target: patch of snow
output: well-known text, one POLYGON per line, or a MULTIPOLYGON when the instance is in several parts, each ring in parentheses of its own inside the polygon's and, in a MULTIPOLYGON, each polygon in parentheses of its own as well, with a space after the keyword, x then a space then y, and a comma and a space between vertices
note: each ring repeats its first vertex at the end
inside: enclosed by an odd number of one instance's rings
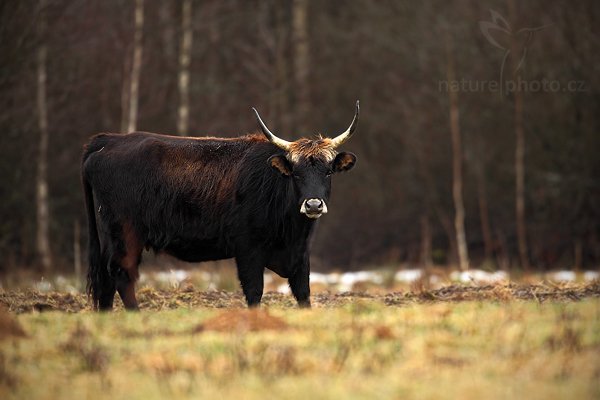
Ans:
POLYGON ((138 283, 142 284, 148 281, 148 274, 141 272, 139 276, 138 283))
POLYGON ((472 269, 465 271, 453 271, 450 275, 451 280, 463 282, 490 283, 496 283, 508 280, 509 278, 508 274, 504 271, 489 272, 477 269, 472 269))
POLYGON ((355 283, 362 282, 369 282, 377 284, 383 283, 383 278, 377 273, 373 271, 359 271, 355 272, 348 272, 341 274, 338 289, 341 291, 351 291, 355 283))
POLYGON ((176 270, 172 269, 167 272, 159 272, 155 275, 155 279, 161 282, 168 283, 173 286, 177 286, 182 282, 189 277, 189 273, 184 270, 176 270))
POLYGON ((77 287, 77 280, 74 278, 71 280, 59 274, 54 280, 54 286, 57 290, 64 291, 69 293, 74 294, 80 293, 80 291, 77 287))
POLYGON ((56 286, 61 287, 61 288, 66 286, 69 284, 68 279, 61 275, 58 275, 55 280, 56 286))
POLYGON ((310 283, 319 283, 327 285, 334 285, 339 283, 342 276, 338 273, 331 273, 327 274, 315 272, 310 272, 310 283))
POLYGON ((496 282, 505 281, 511 280, 509 275, 508 272, 504 271, 497 271, 492 274, 496 282))
POLYGON ((51 291, 53 287, 51 283, 47 281, 42 277, 40 281, 35 283, 34 286, 35 289, 41 292, 46 292, 51 291))
MULTIPOLYGON (((599 280, 600 278, 600 272, 596 271, 585 271, 583 274, 583 279, 586 281, 590 281, 599 280)), ((1 284, 0 287, 1 289, 1 284)))
POLYGON ((290 288, 289 288, 288 284, 282 284, 278 286, 276 290, 279 293, 286 294, 290 294, 291 292, 290 288))
POLYGON ((77 294, 81 292, 75 287, 71 285, 67 285, 64 290, 71 294, 77 294))
POLYGON ((422 278, 424 272, 420 269, 407 269, 405 270, 401 270, 397 271, 394 277, 395 280, 398 281, 402 282, 411 283, 416 281, 422 278))
POLYGON ((576 279, 576 274, 574 271, 566 270, 560 270, 562 271, 557 271, 548 273, 546 276, 549 279, 556 282, 574 282, 576 279))
POLYGON ((189 273, 187 271, 183 270, 172 270, 170 271, 173 276, 173 279, 177 281, 177 282, 181 282, 189 277, 189 273))
POLYGON ((271 274, 265 273, 263 278, 264 282, 265 285, 273 282, 273 276, 271 274))

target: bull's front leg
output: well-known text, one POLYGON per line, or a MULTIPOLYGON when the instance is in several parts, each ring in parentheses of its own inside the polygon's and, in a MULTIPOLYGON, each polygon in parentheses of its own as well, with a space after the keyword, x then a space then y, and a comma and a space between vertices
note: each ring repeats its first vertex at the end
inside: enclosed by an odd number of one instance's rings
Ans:
POLYGON ((252 255, 254 256, 248 256, 236 257, 238 276, 249 308, 259 306, 262 298, 264 287, 264 271, 266 263, 266 260, 264 256, 252 255))
POLYGON ((309 256, 305 253, 300 259, 295 269, 295 272, 288 280, 291 290, 298 303, 299 307, 304 308, 311 308, 310 297, 310 286, 309 282, 310 268, 309 256))

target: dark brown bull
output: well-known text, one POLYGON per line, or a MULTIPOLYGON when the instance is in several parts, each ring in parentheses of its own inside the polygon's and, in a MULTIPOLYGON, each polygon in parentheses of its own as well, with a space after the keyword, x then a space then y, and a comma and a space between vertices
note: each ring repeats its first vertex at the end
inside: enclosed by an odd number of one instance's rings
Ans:
POLYGON ((127 134, 100 134, 93 137, 85 149, 82 161, 82 178, 88 215, 89 251, 88 293, 92 296, 95 309, 106 310, 112 308, 115 292, 119 293, 127 309, 137 309, 134 285, 137 279, 142 250, 148 248, 167 253, 185 261, 197 262, 235 257, 240 281, 249 306, 259 305, 262 296, 264 268, 268 268, 289 280, 291 291, 301 306, 310 306, 309 271, 309 240, 317 219, 328 211, 332 173, 350 170, 356 162, 355 154, 336 151, 354 132, 358 120, 359 108, 357 101, 355 116, 348 130, 333 139, 321 137, 288 142, 272 134, 254 109, 263 134, 254 134, 231 139, 208 137, 203 138, 179 137, 139 132, 127 134))

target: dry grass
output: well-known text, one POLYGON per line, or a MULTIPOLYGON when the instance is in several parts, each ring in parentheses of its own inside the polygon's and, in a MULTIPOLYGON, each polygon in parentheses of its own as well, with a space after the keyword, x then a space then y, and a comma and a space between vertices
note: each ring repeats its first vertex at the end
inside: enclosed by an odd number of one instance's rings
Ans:
MULTIPOLYGON (((534 300, 541 303, 547 301, 576 301, 588 298, 600 298, 600 282, 574 283, 556 284, 552 283, 534 284, 523 284, 509 283, 494 285, 450 285, 433 291, 415 287, 413 291, 381 292, 348 292, 340 293, 320 292, 312 296, 313 306, 318 308, 342 306, 360 300, 367 300, 389 306, 397 306, 437 302, 534 300)), ((220 290, 200 291, 188 286, 183 289, 167 290, 160 290, 148 287, 138 290, 137 294, 141 310, 162 310, 182 308, 245 308, 245 302, 241 293, 220 290)), ((33 290, 0 292, 0 305, 6 306, 11 312, 20 313, 56 310, 67 312, 92 311, 86 295, 79 294, 52 292, 47 293, 33 290)), ((263 298, 263 304, 272 307, 295 307, 295 300, 289 295, 269 291, 263 298)), ((123 307, 117 299, 116 304, 117 310, 123 307)))
POLYGON ((283 319, 270 315, 268 310, 254 309, 235 309, 225 311, 195 327, 192 332, 197 333, 205 331, 230 332, 236 332, 241 333, 254 332, 266 330, 274 330, 278 331, 287 329, 287 325, 283 319))
POLYGON ((85 296, 27 291, 0 293, 0 301, 12 311, 0 316, 18 325, 21 333, 0 341, 0 399, 110 398, 119 399, 205 398, 284 399, 317 398, 330 399, 437 398, 491 399, 502 398, 567 399, 599 398, 600 296, 598 284, 578 285, 504 285, 492 286, 452 286, 437 290, 419 290, 415 292, 322 294, 313 296, 314 310, 296 309, 290 296, 271 293, 265 296, 266 307, 260 310, 244 310, 240 293, 217 292, 140 290, 141 313, 118 312, 101 314, 90 312, 85 296))
POLYGON ((22 337, 26 336, 24 331, 20 324, 13 315, 9 313, 5 306, 0 305, 0 340, 17 337, 22 337))

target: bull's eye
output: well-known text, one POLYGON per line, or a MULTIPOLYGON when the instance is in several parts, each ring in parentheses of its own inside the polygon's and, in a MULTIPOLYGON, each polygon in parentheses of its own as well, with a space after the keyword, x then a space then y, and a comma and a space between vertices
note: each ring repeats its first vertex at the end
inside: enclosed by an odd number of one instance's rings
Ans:
POLYGON ((333 173, 334 172, 330 170, 326 172, 326 177, 328 177, 332 175, 333 173))

